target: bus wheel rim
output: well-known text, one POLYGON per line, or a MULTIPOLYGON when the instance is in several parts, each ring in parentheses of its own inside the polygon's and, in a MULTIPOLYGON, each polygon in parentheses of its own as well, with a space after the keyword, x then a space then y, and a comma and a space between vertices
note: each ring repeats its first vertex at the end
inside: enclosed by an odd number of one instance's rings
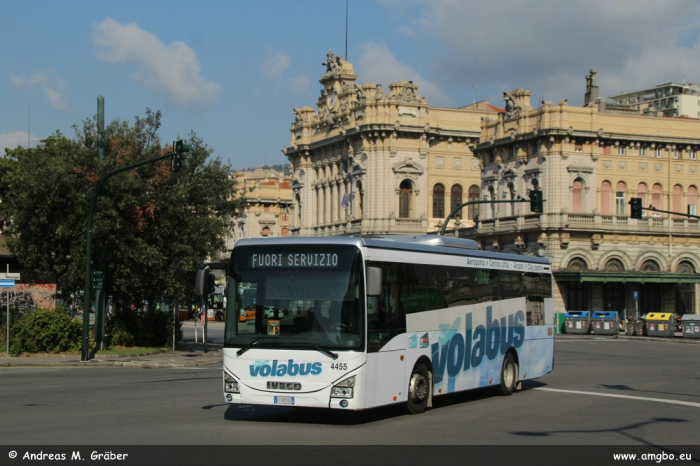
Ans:
POLYGON ((420 373, 415 373, 412 377, 410 387, 410 394, 413 401, 418 402, 422 402, 425 398, 427 394, 427 382, 425 378, 420 373))

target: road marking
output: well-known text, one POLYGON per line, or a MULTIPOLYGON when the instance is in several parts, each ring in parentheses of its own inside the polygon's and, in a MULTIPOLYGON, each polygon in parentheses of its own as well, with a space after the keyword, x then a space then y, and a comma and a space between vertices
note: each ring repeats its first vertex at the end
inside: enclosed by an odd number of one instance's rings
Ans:
POLYGON ((603 397, 620 398, 642 401, 648 401, 689 406, 700 408, 700 403, 676 400, 665 399, 625 395, 591 392, 571 390, 566 390, 542 387, 536 387, 535 390, 566 393, 584 395, 599 396, 603 397))

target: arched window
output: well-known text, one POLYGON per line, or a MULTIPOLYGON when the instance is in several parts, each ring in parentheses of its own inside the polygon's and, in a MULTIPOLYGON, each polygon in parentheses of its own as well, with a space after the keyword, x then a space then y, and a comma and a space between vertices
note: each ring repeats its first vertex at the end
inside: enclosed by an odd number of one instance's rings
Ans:
POLYGON ((577 257, 572 259, 571 259, 568 264, 566 270, 569 271, 583 271, 588 270, 588 265, 584 258, 577 257))
POLYGON ((688 189, 688 196, 687 200, 688 204, 687 209, 687 213, 691 215, 697 215, 697 210, 696 206, 697 198, 697 188, 691 185, 688 189))
POLYGON ((626 186, 624 182, 618 182, 616 188, 616 216, 624 216, 627 214, 626 195, 626 186))
POLYGON ((611 259, 606 262, 604 270, 607 272, 624 272, 625 270, 623 263, 618 259, 611 259))
MULTIPOLYGON (((453 185, 451 189, 451 193, 450 212, 451 212, 462 204, 462 187, 459 185, 453 185)), ((454 216, 459 216, 461 219, 462 215, 461 210, 454 216)))
MULTIPOLYGON (((637 189, 637 197, 641 199, 641 203, 642 207, 646 207, 648 206, 647 201, 647 193, 648 189, 646 184, 644 183, 639 183, 637 189)), ((642 210, 642 216, 646 216, 646 210, 642 210)))
POLYGON ((264 237, 266 237, 270 236, 270 228, 268 227, 264 227, 262 230, 261 235, 264 237))
MULTIPOLYGON (((513 201, 516 197, 515 188, 512 182, 507 185, 508 191, 509 200, 513 201)), ((508 215, 512 216, 516 216, 515 207, 515 203, 513 202, 508 203, 509 209, 508 215)))
MULTIPOLYGON (((660 184, 657 183, 652 186, 652 196, 651 203, 654 208, 658 209, 662 209, 662 188, 660 184)), ((656 216, 661 214, 653 214, 656 216)))
POLYGON ((444 206, 445 204, 444 200, 445 194, 445 190, 443 185, 438 183, 434 186, 433 191, 433 218, 445 218, 444 206))
POLYGON ((583 213, 583 184, 582 180, 577 178, 573 183, 572 196, 572 213, 583 213))
POLYGON ((282 228, 281 233, 281 237, 287 237, 288 235, 288 229, 286 228, 282 228))
POLYGON ((695 268, 691 262, 687 261, 683 261, 678 264, 677 269, 677 273, 686 274, 695 274, 695 268))
POLYGON ((600 201, 601 213, 603 215, 611 215, 611 206, 610 202, 611 196, 611 185, 609 181, 604 181, 601 186, 601 197, 600 201))
POLYGON ((363 218, 363 201, 364 201, 362 188, 362 184, 359 180, 356 184, 356 190, 354 194, 355 200, 354 198, 355 204, 355 209, 354 218, 363 218))
MULTIPOLYGON (((683 188, 679 185, 675 185, 673 188, 672 201, 672 211, 677 212, 683 212, 682 203, 683 188)), ((674 217, 680 218, 682 216, 674 215, 674 217)))
POLYGON ((660 272, 661 270, 659 264, 654 260, 649 259, 651 260, 647 260, 642 264, 641 269, 641 271, 646 272, 660 272))
MULTIPOLYGON (((480 200, 480 188, 474 185, 469 188, 468 196, 468 201, 471 202, 480 200)), ((476 219, 479 214, 479 204, 473 204, 468 207, 468 219, 472 220, 476 220, 476 219)))
POLYGON ((403 180, 400 185, 399 212, 399 218, 411 218, 413 213, 412 196, 413 198, 413 183, 409 180, 403 180))
POLYGON ((317 188, 316 191, 316 216, 315 214, 316 220, 316 224, 320 226, 323 222, 323 214, 324 208, 323 193, 321 188, 317 188))

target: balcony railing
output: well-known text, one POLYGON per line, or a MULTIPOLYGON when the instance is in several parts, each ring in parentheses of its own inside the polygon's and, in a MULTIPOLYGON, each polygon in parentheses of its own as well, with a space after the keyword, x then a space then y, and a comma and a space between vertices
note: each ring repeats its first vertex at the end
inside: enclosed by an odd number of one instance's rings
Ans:
POLYGON ((630 232, 641 231, 649 233, 668 234, 700 234, 700 220, 696 219, 659 217, 647 216, 641 219, 634 219, 626 215, 610 215, 575 213, 545 214, 530 214, 514 217, 502 217, 479 220, 476 232, 482 234, 495 233, 509 233, 515 231, 559 228, 571 230, 578 230, 608 232, 630 232))

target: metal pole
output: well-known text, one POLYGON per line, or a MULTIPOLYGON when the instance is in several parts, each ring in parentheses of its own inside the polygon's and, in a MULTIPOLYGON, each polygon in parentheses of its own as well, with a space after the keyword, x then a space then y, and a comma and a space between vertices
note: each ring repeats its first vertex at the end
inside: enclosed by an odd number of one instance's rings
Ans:
POLYGON ((86 239, 85 279, 85 285, 83 323, 83 337, 81 355, 81 361, 87 361, 89 356, 89 313, 91 285, 92 263, 91 259, 92 251, 92 229, 95 209, 98 195, 102 187, 111 176, 144 165, 156 162, 173 156, 169 153, 160 156, 117 169, 110 172, 99 180, 93 195, 90 206, 87 224, 86 239))
POLYGON ((176 329, 177 323, 179 319, 179 310, 178 301, 176 297, 174 304, 173 325, 173 351, 175 351, 176 347, 176 329))
MULTIPOLYGON (((453 209, 446 219, 439 233, 440 236, 444 236, 447 226, 452 217, 459 211, 464 207, 477 204, 502 203, 528 202, 532 201, 529 199, 524 199, 520 199, 504 200, 489 200, 471 201, 464 203, 453 209)), ((545 202, 544 198, 541 202, 545 202)))
POLYGON ((98 96, 97 101, 97 118, 98 140, 98 161, 102 163, 104 156, 104 138, 103 134, 104 130, 104 96, 98 96))
MULTIPOLYGON (((9 358, 10 354, 9 353, 10 331, 10 295, 9 286, 7 289, 7 317, 6 326, 7 324, 6 333, 6 340, 7 350, 6 354, 9 358)), ((9 271, 9 262, 7 265, 7 273, 11 273, 9 271)))
POLYGON ((206 299, 204 296, 202 299, 203 306, 204 324, 203 331, 204 353, 208 353, 207 343, 208 319, 208 311, 207 306, 206 299))
MULTIPOLYGON (((6 343, 7 347, 6 354, 8 358, 10 356, 9 352, 10 332, 10 295, 9 286, 7 289, 7 314, 6 327, 7 325, 6 332, 6 343)), ((9 273, 9 262, 7 265, 7 273, 9 273)))

